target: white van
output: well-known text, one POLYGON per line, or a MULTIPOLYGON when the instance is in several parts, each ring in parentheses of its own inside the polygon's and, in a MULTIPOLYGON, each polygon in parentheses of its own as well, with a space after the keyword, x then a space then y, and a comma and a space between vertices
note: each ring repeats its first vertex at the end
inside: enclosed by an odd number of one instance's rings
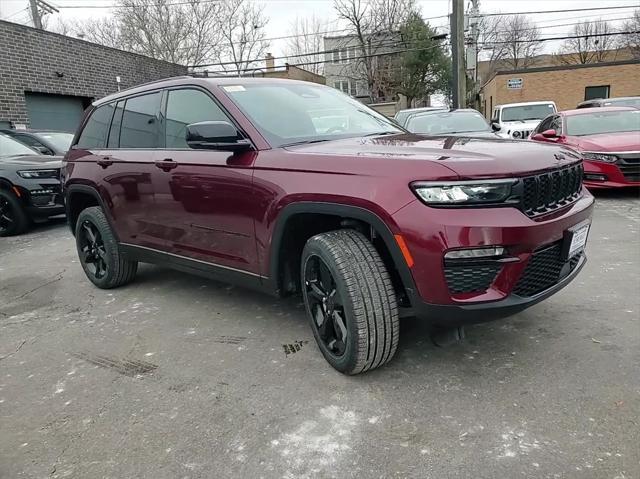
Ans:
POLYGON ((492 113, 491 122, 493 128, 498 131, 499 135, 506 138, 523 139, 527 139, 532 131, 535 129, 541 120, 550 114, 557 112, 556 104, 552 101, 537 101, 533 102, 514 103, 499 105, 495 106, 492 113))

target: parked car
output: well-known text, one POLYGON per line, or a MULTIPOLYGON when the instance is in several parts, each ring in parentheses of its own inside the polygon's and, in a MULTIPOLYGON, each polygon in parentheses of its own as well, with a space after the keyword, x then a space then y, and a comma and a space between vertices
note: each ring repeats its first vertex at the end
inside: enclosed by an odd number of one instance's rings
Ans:
POLYGON ((504 137, 518 139, 524 139, 528 138, 532 130, 536 128, 540 121, 548 115, 557 111, 556 104, 552 101, 539 101, 535 102, 529 102, 505 104, 495 106, 493 110, 491 121, 492 126, 504 137))
POLYGON ((46 156, 4 134, 0 133, 0 236, 9 236, 19 234, 27 230, 32 221, 39 221, 64 213, 63 199, 60 184, 60 169, 62 165, 61 158, 46 156))
POLYGON ((606 188, 636 186, 640 185, 640 110, 629 107, 602 107, 597 109, 579 109, 560 112, 544 119, 532 134, 531 140, 566 145, 581 151, 584 159, 584 181, 588 188, 606 188))
POLYGON ((411 115, 422 112, 435 111, 445 111, 448 109, 444 107, 418 107, 420 108, 415 108, 400 110, 395 114, 394 119, 396 123, 405 128, 407 120, 411 115))
POLYGON ((45 155, 59 156, 63 156, 70 148, 73 137, 73 133, 47 130, 25 130, 3 129, 0 132, 8 135, 45 155))
POLYGON ((381 366, 392 358, 398 345, 400 316, 416 316, 450 331, 463 324, 512 315, 556 293, 574 279, 586 261, 584 250, 594 198, 582 187, 582 159, 567 147, 520 141, 450 136, 429 138, 408 133, 388 119, 335 89, 307 82, 259 78, 177 78, 129 89, 99 100, 85 113, 76 142, 66 157, 63 179, 69 224, 75 236, 80 263, 89 280, 101 288, 115 288, 135 279, 138 262, 158 263, 283 296, 301 292, 316 342, 324 357, 337 370, 351 375, 381 366), (319 134, 312 114, 325 108, 342 110, 349 120, 338 118, 335 126, 319 134), (560 177, 559 187, 548 187, 560 177))
POLYGON ((486 137, 498 138, 497 134, 482 115, 477 110, 471 109, 459 109, 450 111, 430 111, 418 113, 409 116, 404 128, 413 133, 428 135, 463 135, 477 137, 481 136, 486 137))
POLYGON ((625 106, 632 107, 640 109, 640 97, 636 96, 634 97, 623 97, 602 99, 602 98, 584 101, 578 104, 576 108, 578 109, 585 108, 601 107, 610 106, 625 106))

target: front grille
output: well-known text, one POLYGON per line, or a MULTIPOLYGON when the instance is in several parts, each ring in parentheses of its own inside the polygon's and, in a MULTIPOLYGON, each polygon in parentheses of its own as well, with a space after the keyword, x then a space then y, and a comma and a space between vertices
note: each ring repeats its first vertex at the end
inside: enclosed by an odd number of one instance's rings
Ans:
POLYGON ((623 175, 627 181, 640 181, 640 154, 636 153, 632 154, 618 154, 619 158, 617 164, 623 175))
POLYGON ((581 253, 572 257, 569 261, 564 261, 561 256, 562 248, 562 243, 558 242, 548 246, 544 247, 534 252, 531 257, 521 277, 515 287, 513 293, 519 296, 526 297, 532 296, 541 292, 555 285, 565 276, 575 269, 580 259, 581 253), (568 268, 563 267, 568 263, 568 268))
POLYGON ((511 133, 513 137, 513 138, 520 139, 527 139, 531 133, 531 130, 515 130, 511 133), (519 133, 519 137, 518 135, 517 137, 513 134, 517 132, 519 133))
POLYGON ((523 189, 522 206, 524 213, 531 217, 550 212, 574 201, 579 197, 582 186, 583 167, 580 162, 579 164, 574 165, 553 171, 523 178, 523 189))
POLYGON ((500 264, 490 264, 488 265, 445 265, 445 275, 448 287, 451 293, 456 294, 465 293, 484 292, 489 288, 500 270, 500 264))

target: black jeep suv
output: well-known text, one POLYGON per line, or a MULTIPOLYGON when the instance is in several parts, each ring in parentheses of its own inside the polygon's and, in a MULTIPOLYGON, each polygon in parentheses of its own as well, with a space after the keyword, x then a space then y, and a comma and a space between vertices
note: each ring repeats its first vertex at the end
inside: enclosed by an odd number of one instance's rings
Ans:
POLYGON ((60 179, 61 158, 43 155, 36 151, 4 134, 0 133, 0 236, 9 236, 19 234, 25 231, 33 221, 43 220, 64 213, 63 198, 61 194, 60 179))

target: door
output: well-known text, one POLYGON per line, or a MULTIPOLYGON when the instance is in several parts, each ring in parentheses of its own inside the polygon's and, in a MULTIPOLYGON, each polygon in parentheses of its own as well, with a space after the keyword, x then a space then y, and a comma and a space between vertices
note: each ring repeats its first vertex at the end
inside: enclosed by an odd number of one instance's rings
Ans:
POLYGON ((47 129, 61 131, 75 132, 81 120, 87 99, 79 97, 25 92, 25 97, 30 127, 36 129, 47 129))
POLYGON ((166 249, 166 239, 171 233, 156 206, 156 196, 153 183, 153 176, 162 173, 155 166, 154 159, 158 148, 162 146, 160 131, 160 109, 162 93, 158 91, 122 100, 110 105, 112 112, 106 146, 97 153, 97 162, 102 170, 100 174, 102 180, 101 185, 108 194, 108 199, 113 222, 121 242, 154 249, 166 249))
POLYGON ((256 153, 252 151, 234 154, 230 152, 190 149, 186 142, 186 126, 191 123, 219 120, 234 123, 209 93, 197 88, 182 88, 165 91, 164 132, 165 149, 157 152, 155 170, 152 178, 156 211, 162 215, 164 227, 172 233, 167 238, 169 251, 174 254, 244 271, 259 273, 256 256, 252 202, 252 168, 256 153))

